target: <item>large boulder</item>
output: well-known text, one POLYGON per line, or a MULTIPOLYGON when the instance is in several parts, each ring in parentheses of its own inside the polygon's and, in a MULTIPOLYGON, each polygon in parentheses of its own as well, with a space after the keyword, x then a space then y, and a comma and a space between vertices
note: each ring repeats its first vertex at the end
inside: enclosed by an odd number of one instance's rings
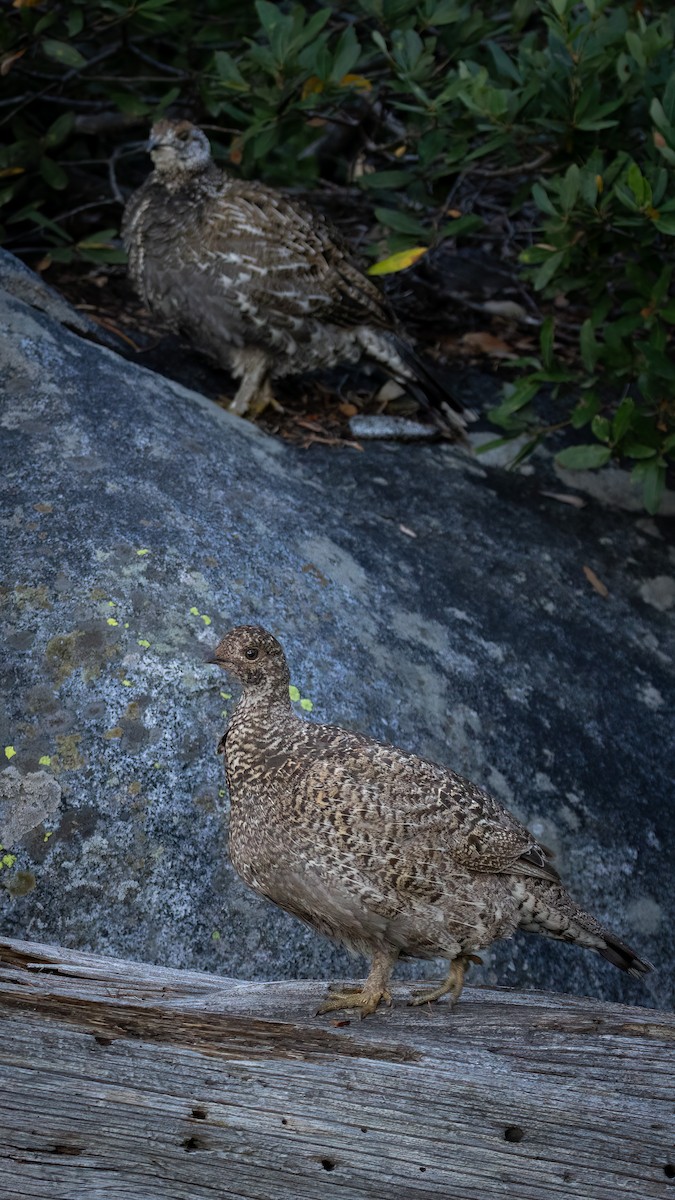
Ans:
MULTIPOLYGON (((473 979, 573 992, 666 1007, 671 1003, 674 923, 672 794, 673 558, 656 523, 590 505, 580 510, 543 495, 537 475, 510 475, 446 446, 367 445, 364 450, 290 449, 198 395, 145 370, 94 343, 39 282, 5 256, 0 321, 5 330, 0 444, 3 511, 1 755, 7 838, 0 853, 0 908, 4 933, 165 964, 256 978, 349 975, 363 966, 244 889, 227 857, 227 793, 215 747, 234 701, 226 677, 202 661, 224 629, 241 622, 263 622, 283 641, 307 718, 343 723, 452 765, 507 803, 556 854, 560 870, 577 898, 660 968, 642 984, 626 978, 599 957, 525 934, 488 952, 473 979)), ((439 974, 434 964, 412 964, 400 972, 439 974)))

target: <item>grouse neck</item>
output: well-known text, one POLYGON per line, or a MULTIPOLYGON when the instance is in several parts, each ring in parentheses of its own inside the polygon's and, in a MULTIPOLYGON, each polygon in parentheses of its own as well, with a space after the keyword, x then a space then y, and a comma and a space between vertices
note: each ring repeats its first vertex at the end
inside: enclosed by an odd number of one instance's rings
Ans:
POLYGON ((208 164, 191 171, 178 168, 173 170, 168 169, 162 170, 155 168, 154 174, 157 181, 172 194, 185 189, 190 189, 196 192, 202 191, 209 191, 215 181, 219 180, 220 172, 213 162, 209 162, 208 164))
POLYGON ((245 685, 237 707, 239 713, 267 713, 273 710, 277 717, 284 715, 294 716, 289 696, 288 683, 275 680, 270 680, 260 684, 250 685, 245 685))

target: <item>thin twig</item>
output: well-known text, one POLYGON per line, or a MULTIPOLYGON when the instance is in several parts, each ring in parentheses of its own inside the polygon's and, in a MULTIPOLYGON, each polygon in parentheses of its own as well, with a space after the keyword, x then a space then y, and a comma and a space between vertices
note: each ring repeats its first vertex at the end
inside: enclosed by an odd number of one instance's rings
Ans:
POLYGON ((118 158, 120 157, 121 147, 116 147, 108 161, 108 174, 111 191, 115 199, 120 205, 124 206, 125 201, 117 182, 115 166, 118 158))
POLYGON ((544 151, 535 159, 527 163, 523 163, 508 167, 491 169, 470 166, 465 167, 463 174, 468 175, 470 174, 488 178, 493 178, 517 175, 536 170, 550 160, 552 156, 552 151, 544 151))
POLYGON ((165 63, 159 61, 148 54, 141 50, 139 46, 130 41, 128 45, 129 51, 148 64, 161 71, 184 81, 191 78, 190 73, 165 63))

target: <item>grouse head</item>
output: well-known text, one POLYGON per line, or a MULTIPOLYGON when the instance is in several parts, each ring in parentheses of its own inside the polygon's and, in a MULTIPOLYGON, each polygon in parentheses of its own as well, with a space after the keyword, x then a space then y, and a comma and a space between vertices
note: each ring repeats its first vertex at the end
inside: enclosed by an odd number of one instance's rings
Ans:
POLYGON ((282 647, 272 635, 259 626, 239 626, 226 634, 218 644, 213 655, 208 661, 217 664, 243 684, 246 691, 253 691, 289 702, 288 686, 290 682, 290 673, 282 647))
POLYGON ((170 176, 196 174, 205 170, 211 162, 211 153, 209 141, 203 132, 186 120, 174 121, 163 119, 153 125, 147 146, 157 173, 170 176))

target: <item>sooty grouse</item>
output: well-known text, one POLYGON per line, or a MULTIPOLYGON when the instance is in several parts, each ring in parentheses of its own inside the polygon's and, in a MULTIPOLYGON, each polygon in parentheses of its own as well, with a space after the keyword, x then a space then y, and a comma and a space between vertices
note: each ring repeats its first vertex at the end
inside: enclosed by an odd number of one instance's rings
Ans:
POLYGON ((398 329, 380 291, 356 266, 327 222, 300 202, 257 183, 232 178, 215 167, 206 135, 187 121, 160 121, 152 127, 149 146, 155 169, 126 205, 122 230, 133 284, 146 305, 242 381, 230 408, 237 413, 259 412, 273 399, 271 380, 370 357, 396 378, 412 383, 417 398, 438 408, 458 436, 463 437, 462 407, 441 388, 433 372, 416 354, 398 329))
POLYGON ((212 660, 243 683, 243 693, 218 748, 224 753, 231 804, 229 844, 233 866, 250 887, 324 934, 371 958, 371 970, 362 989, 331 994, 318 1012, 357 1006, 364 1015, 374 1012, 382 998, 389 1003, 388 980, 398 956, 450 959, 450 971, 442 987, 418 994, 411 1004, 433 1001, 448 993, 455 1002, 461 993, 465 970, 475 952, 521 928, 593 949, 621 969, 638 978, 651 967, 576 904, 563 887, 547 853, 522 824, 484 791, 446 768, 354 732, 299 720, 291 708, 289 697, 290 674, 281 645, 261 627, 243 625, 222 638, 212 660))

